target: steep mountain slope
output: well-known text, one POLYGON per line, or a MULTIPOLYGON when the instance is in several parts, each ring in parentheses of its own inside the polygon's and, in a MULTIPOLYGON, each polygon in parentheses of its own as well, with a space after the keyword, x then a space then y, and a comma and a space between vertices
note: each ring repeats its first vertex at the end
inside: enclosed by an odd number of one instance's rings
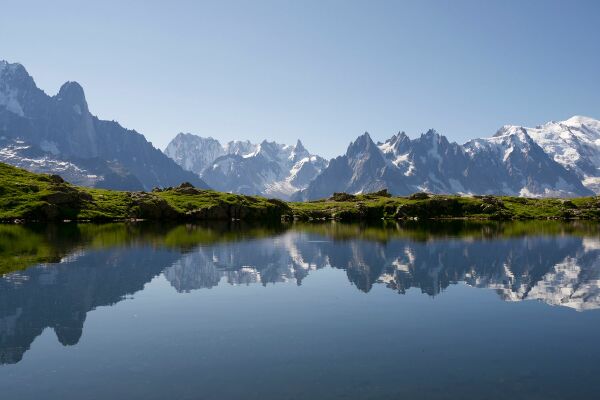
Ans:
POLYGON ((203 138, 195 135, 179 133, 166 147, 165 153, 185 169, 197 173, 212 187, 217 190, 246 194, 257 194, 287 199, 294 193, 305 188, 321 171, 327 164, 326 160, 307 151, 299 140, 294 147, 273 142, 264 141, 259 144, 254 144, 247 141, 233 141, 223 145, 213 138, 203 138))
POLYGON ((0 153, 8 154, 0 157, 4 161, 39 172, 55 173, 58 165, 69 171, 67 178, 77 183, 120 189, 150 189, 154 186, 174 186, 186 180, 200 187, 206 187, 205 183, 195 175, 184 170, 153 146, 139 133, 124 128, 114 121, 103 121, 92 115, 88 109, 83 89, 77 82, 66 82, 55 96, 48 96, 36 86, 34 81, 22 65, 0 61, 0 137, 3 147, 0 153), (24 153, 24 149, 36 154, 33 158, 24 153))
POLYGON ((551 158, 527 133, 526 129, 505 127, 492 138, 473 140, 462 146, 448 141, 445 137, 432 130, 411 141, 403 132, 394 136, 383 143, 375 144, 367 133, 361 136, 349 146, 345 155, 332 160, 327 168, 304 190, 293 197, 298 200, 309 200, 327 197, 336 192, 363 193, 387 188, 392 194, 405 195, 416 192, 513 195, 536 197, 554 196, 563 197, 590 195, 591 191, 583 186, 575 172, 567 169, 551 158))
MULTIPOLYGON (((473 166, 468 171, 469 177, 476 181, 483 183, 491 181, 502 194, 513 194, 529 197, 571 197, 590 193, 585 189, 577 176, 556 162, 530 137, 525 129, 517 127, 503 127, 492 138, 484 139, 478 139, 468 142, 464 147, 471 156, 473 166)), ((480 193, 484 186, 479 186, 480 193)))

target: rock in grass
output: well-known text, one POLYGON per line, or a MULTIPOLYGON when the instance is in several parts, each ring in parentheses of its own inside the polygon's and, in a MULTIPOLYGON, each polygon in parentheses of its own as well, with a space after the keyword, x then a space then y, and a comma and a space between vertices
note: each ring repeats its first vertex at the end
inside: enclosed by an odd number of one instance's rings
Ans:
POLYGON ((338 202, 355 201, 357 197, 358 196, 347 193, 343 192, 335 192, 330 198, 330 200, 338 202))
POLYGON ((430 196, 428 193, 424 192, 418 192, 411 194, 408 198, 411 200, 424 200, 429 198, 430 196))

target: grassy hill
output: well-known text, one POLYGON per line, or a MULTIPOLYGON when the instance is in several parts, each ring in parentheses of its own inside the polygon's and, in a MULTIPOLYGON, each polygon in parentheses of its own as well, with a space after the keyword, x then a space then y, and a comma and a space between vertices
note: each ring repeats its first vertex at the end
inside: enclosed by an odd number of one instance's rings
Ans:
POLYGON ((57 175, 36 174, 0 163, 0 221, 24 220, 31 221, 84 220, 104 221, 134 219, 186 221, 203 220, 322 220, 433 219, 456 218, 489 219, 600 219, 600 197, 590 197, 571 199, 533 199, 503 196, 479 196, 431 195, 420 193, 406 197, 391 196, 385 191, 364 195, 336 194, 329 199, 307 202, 287 202, 255 196, 248 196, 198 189, 186 183, 174 188, 156 189, 151 192, 128 192, 78 187, 65 182, 57 175))

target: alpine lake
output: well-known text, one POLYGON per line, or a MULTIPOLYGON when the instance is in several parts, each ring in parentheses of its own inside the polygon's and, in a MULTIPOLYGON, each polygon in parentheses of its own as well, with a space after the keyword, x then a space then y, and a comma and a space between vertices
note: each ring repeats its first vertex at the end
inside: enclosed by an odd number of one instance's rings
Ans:
POLYGON ((600 394, 600 225, 592 222, 525 221, 515 222, 418 222, 365 224, 331 223, 252 225, 234 223, 173 225, 146 223, 75 224, 0 224, 0 399, 6 399, 440 399, 594 399, 600 394))

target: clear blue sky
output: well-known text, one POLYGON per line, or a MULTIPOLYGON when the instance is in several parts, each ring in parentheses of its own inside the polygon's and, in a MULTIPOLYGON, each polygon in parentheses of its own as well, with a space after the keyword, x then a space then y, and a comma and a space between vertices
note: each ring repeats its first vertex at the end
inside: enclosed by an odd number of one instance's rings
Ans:
POLYGON ((114 119, 140 132, 162 149, 178 131, 192 132, 225 141, 236 138, 256 141, 265 138, 290 143, 301 137, 308 149, 330 157, 344 152, 348 143, 365 130, 380 141, 403 129, 412 137, 432 127, 459 143, 474 137, 491 135, 504 123, 532 125, 580 114, 600 118, 600 1, 441 1, 211 1, 96 1, 19 1, 0 2, 0 59, 23 63, 40 87, 53 96, 64 81, 75 80, 83 84, 91 111, 103 119, 114 119))

